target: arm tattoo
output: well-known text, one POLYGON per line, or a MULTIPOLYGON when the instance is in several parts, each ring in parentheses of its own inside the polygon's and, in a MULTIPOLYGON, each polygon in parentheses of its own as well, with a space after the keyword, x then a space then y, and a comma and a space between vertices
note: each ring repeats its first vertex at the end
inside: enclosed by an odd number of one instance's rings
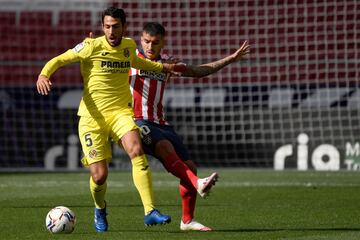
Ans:
POLYGON ((212 62, 196 66, 189 65, 188 64, 187 69, 182 75, 182 76, 189 77, 198 77, 198 78, 206 76, 214 73, 218 71, 226 66, 232 62, 230 58, 231 57, 225 57, 225 58, 212 62))

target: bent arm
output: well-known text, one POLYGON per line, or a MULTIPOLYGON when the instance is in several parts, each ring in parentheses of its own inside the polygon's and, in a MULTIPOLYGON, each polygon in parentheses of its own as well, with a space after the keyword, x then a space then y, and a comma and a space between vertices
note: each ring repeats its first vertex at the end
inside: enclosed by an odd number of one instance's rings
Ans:
POLYGON ((245 41, 239 49, 234 53, 222 59, 212 62, 200 65, 195 66, 191 65, 187 65, 186 67, 186 71, 183 72, 181 76, 186 77, 193 77, 200 78, 215 73, 226 66, 230 64, 241 60, 246 55, 250 52, 250 46, 249 46, 247 41, 245 41))

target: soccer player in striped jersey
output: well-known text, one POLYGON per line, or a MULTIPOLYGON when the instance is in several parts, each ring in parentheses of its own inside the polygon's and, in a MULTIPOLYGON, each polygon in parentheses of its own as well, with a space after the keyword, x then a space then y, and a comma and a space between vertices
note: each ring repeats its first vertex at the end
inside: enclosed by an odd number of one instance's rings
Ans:
POLYGON ((136 54, 136 44, 132 39, 123 37, 126 27, 126 19, 124 11, 118 8, 110 7, 103 12, 102 21, 103 36, 93 39, 86 39, 75 47, 49 61, 42 70, 36 83, 38 92, 44 96, 50 92, 52 84, 50 78, 57 69, 65 65, 75 62, 80 62, 81 73, 83 78, 83 94, 78 111, 79 119, 79 135, 84 155, 82 161, 84 165, 89 167, 90 173, 90 190, 95 204, 94 219, 94 226, 97 232, 107 231, 108 227, 105 197, 107 188, 108 164, 112 157, 110 137, 124 148, 132 162, 133 181, 140 195, 144 208, 145 216, 143 222, 147 225, 163 224, 171 221, 170 216, 162 215, 154 206, 151 174, 147 160, 142 148, 139 132, 133 118, 132 101, 128 78, 130 67, 154 72, 169 71, 175 68, 175 64, 163 64, 139 58, 136 54))
MULTIPOLYGON (((194 219, 194 215, 197 193, 204 197, 207 195, 212 185, 214 185, 218 177, 217 173, 212 174, 206 178, 198 178, 196 165, 191 159, 189 154, 181 139, 165 119, 164 112, 163 98, 166 84, 171 76, 171 73, 160 73, 152 71, 145 71, 132 68, 130 74, 130 84, 133 97, 133 105, 136 124, 142 129, 141 133, 143 146, 145 153, 151 155, 160 160, 166 169, 180 180, 179 188, 182 201, 182 217, 180 225, 180 230, 211 231, 211 228, 205 226, 194 219)), ((164 62, 171 61, 172 58, 162 54, 161 51, 164 46, 165 29, 161 24, 154 22, 150 22, 144 26, 141 37, 141 48, 137 50, 137 54, 140 58, 144 58, 156 62, 164 62)), ((231 63, 239 61, 249 53, 249 46, 246 40, 242 45, 235 53, 217 61, 204 64, 197 66, 187 65, 183 65, 181 76, 198 78, 203 77, 216 72, 231 63)))

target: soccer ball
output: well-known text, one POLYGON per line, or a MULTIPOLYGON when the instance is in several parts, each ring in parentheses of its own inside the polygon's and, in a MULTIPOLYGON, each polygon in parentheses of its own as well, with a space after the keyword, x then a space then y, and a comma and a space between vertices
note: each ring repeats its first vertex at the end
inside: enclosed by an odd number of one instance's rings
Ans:
POLYGON ((52 233, 69 233, 73 232, 75 226, 76 220, 76 218, 74 212, 68 208, 63 206, 57 206, 49 211, 47 215, 45 220, 46 228, 52 233))

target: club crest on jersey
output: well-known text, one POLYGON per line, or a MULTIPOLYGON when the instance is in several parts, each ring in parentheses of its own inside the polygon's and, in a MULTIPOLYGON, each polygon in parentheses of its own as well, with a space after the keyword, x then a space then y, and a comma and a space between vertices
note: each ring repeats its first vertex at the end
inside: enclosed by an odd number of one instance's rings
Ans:
POLYGON ((130 53, 128 49, 126 47, 123 51, 123 54, 127 59, 130 55, 130 53))
POLYGON ((74 51, 78 53, 85 47, 85 43, 83 42, 78 44, 73 48, 73 52, 74 51))
POLYGON ((91 158, 95 158, 97 155, 97 151, 94 149, 93 149, 89 151, 88 156, 91 158))

